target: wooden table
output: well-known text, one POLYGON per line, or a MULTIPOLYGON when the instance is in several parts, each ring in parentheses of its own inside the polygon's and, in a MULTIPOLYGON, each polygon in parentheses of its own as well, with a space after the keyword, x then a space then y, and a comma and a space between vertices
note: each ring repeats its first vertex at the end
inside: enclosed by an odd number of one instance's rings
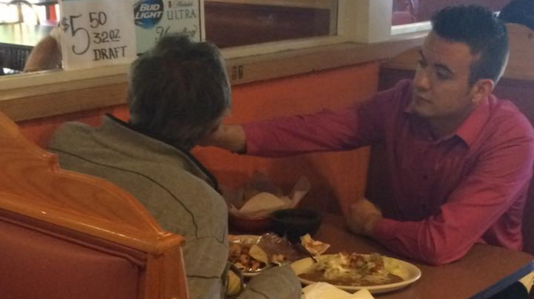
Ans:
MULTIPOLYGON (((390 293, 373 295, 379 299, 468 299, 479 299, 488 298, 534 270, 533 257, 529 254, 487 245, 475 245, 463 259, 448 265, 434 267, 407 260, 420 268, 422 272, 421 279, 404 289, 390 293)), ((357 236, 345 229, 343 218, 339 215, 323 214, 323 220, 320 230, 313 238, 331 244, 331 247, 327 253, 336 253, 341 251, 365 253, 378 252, 393 257, 397 257, 380 245, 372 240, 357 236)))

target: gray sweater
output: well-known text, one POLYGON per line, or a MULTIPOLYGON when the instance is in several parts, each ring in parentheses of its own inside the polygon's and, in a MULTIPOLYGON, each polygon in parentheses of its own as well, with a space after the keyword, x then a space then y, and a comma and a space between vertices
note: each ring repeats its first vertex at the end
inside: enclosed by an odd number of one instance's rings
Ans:
MULTIPOLYGON (((216 183, 212 177, 191 155, 163 142, 149 137, 133 130, 120 121, 110 117, 105 117, 101 127, 95 128, 76 122, 65 124, 58 129, 50 141, 49 150, 57 154, 62 168, 100 177, 110 181, 129 192, 139 200, 165 230, 184 236, 186 240, 184 251, 185 266, 191 298, 195 299, 222 298, 224 293, 223 280, 226 276, 225 272, 228 254, 227 231, 227 208, 224 200, 216 190, 216 183)), ((266 271, 249 282, 248 287, 238 298, 243 299, 255 298, 292 299, 300 298, 300 285, 294 274, 285 266, 266 271)))

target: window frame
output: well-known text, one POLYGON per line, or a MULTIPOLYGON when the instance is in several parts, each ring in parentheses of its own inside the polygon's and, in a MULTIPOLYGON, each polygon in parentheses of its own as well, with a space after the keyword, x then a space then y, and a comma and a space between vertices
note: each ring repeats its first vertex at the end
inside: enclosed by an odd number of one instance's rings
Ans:
MULTIPOLYGON (((420 45, 427 32, 419 32, 395 36, 391 36, 392 0, 338 0, 337 36, 330 36, 284 41, 222 49, 223 56, 226 60, 227 70, 233 85, 278 78, 363 63, 388 59, 412 47, 420 45)), ((115 105, 125 103, 125 99, 117 98, 117 94, 104 94, 98 99, 56 99, 55 94, 67 91, 77 91, 84 92, 90 88, 104 89, 108 86, 126 83, 129 65, 116 65, 91 69, 60 71, 48 71, 19 75, 5 76, 0 79, 0 109, 16 120, 28 119, 115 105), (46 103, 35 103, 39 108, 27 109, 29 102, 38 99, 45 99, 46 103)), ((279 0, 226 0, 230 1, 281 1, 279 0)))

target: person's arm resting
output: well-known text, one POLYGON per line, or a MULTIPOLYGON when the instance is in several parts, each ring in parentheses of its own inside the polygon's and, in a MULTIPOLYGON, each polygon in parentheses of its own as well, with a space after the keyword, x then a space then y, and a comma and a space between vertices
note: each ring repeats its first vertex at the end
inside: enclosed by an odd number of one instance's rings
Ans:
POLYGON ((45 70, 56 69, 60 67, 62 58, 61 50, 56 40, 52 36, 47 36, 40 41, 35 47, 30 54, 27 60, 24 68, 24 72, 31 72, 45 70))
POLYGON ((499 146, 481 156, 474 169, 449 197, 447 201, 441 208, 440 213, 418 222, 404 222, 387 219, 380 220, 373 226, 371 236, 393 251, 416 260, 435 265, 439 265, 449 263, 463 257, 474 244, 481 239, 482 235, 506 212, 520 193, 527 192, 532 173, 534 146, 532 140, 526 137, 521 140, 513 140, 499 146))

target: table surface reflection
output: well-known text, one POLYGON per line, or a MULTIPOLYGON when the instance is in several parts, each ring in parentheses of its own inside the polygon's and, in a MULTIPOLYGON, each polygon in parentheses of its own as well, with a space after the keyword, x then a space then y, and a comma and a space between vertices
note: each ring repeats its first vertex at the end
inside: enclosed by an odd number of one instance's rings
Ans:
MULTIPOLYGON (((480 244, 473 247, 464 258, 448 265, 435 267, 409 261, 421 268, 422 276, 418 281, 406 288, 390 293, 373 295, 377 298, 382 299, 427 299, 431 298, 454 299, 470 298, 475 299, 487 298, 511 284, 531 271, 533 267, 533 257, 526 253, 480 244)), ((376 252, 398 258, 379 244, 369 239, 357 236, 349 232, 344 225, 343 217, 331 214, 323 214, 323 221, 320 229, 314 238, 332 245, 327 253, 336 253, 342 251, 364 253, 376 252)))

